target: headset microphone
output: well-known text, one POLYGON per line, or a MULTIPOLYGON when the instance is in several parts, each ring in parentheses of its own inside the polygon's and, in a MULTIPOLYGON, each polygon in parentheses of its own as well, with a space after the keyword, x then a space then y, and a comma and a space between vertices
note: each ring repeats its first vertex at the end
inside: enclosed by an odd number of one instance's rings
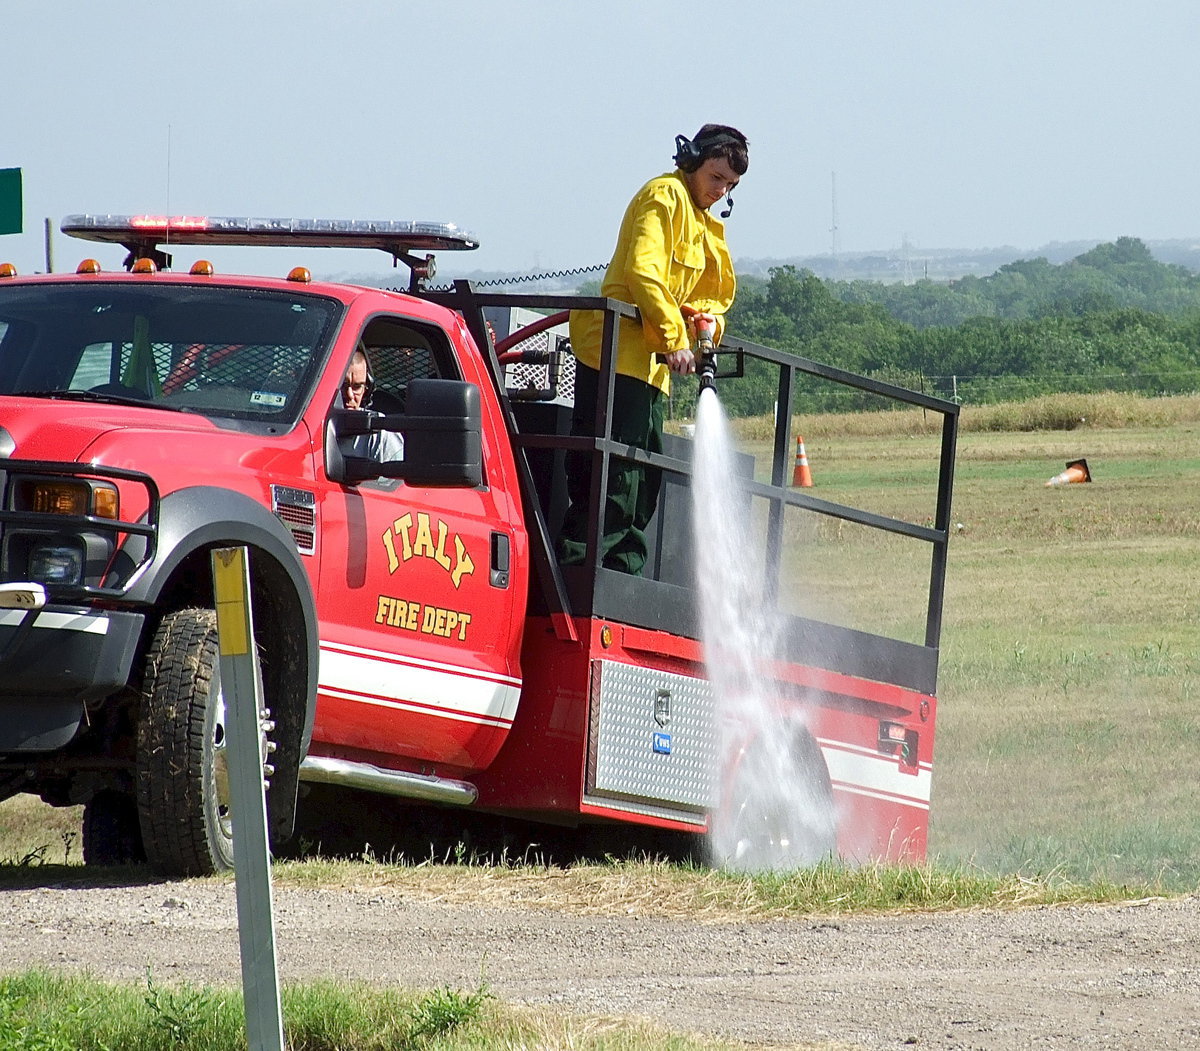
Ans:
POLYGON ((734 203, 731 192, 726 197, 726 207, 720 214, 720 218, 725 219, 731 215, 733 209, 734 203))

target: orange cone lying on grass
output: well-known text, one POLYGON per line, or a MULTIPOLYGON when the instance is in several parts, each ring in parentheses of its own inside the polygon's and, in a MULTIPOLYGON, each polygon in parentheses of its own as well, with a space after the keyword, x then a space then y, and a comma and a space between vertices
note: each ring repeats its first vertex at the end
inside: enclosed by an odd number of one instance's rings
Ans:
POLYGON ((1045 487, 1058 486, 1068 484, 1091 482, 1090 470, 1085 459, 1080 459, 1066 463, 1066 469, 1050 479, 1045 483, 1045 487))
POLYGON ((797 436, 796 456, 792 483, 792 487, 812 487, 813 483, 802 436, 797 436))

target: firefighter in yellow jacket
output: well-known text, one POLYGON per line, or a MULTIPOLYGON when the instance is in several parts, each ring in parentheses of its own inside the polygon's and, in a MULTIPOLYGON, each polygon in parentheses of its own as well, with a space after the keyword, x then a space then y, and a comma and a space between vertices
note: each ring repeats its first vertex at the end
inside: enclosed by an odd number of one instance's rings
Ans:
MULTIPOLYGON (((749 166, 746 136, 728 125, 705 124, 692 140, 677 136, 676 169, 647 182, 627 205, 615 250, 601 285, 601 295, 636 305, 642 322, 620 321, 611 432, 612 440, 656 453, 662 450, 663 399, 669 394, 671 373, 688 374, 695 372, 693 317, 684 318, 684 310, 712 316, 719 344, 726 312, 734 298, 736 282, 721 220, 708 212, 724 196, 732 208, 731 192, 749 166)), ((640 574, 647 558, 646 528, 657 505, 661 476, 660 470, 612 457, 602 525, 600 560, 605 567, 640 574)), ((571 345, 577 359, 572 434, 595 435, 603 314, 577 311, 570 316, 571 345)), ((570 453, 566 463, 569 506, 557 544, 562 564, 580 564, 586 556, 591 453, 570 453)))

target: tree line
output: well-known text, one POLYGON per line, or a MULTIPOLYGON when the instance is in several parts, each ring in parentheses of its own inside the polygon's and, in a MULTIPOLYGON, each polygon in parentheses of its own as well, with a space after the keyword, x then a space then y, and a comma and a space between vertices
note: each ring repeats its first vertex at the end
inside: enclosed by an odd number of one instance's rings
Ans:
MULTIPOLYGON (((945 284, 923 280, 909 285, 824 279, 791 265, 772 268, 769 278, 744 279, 726 325, 731 335, 794 352, 808 358, 904 386, 976 404, 1065 391, 1123 390, 1156 395, 1200 390, 1200 275, 1182 266, 1157 262, 1142 241, 1124 236, 1059 265, 1042 258, 1013 262, 986 277, 967 276, 945 284)), ((722 399, 730 414, 747 415, 770 412, 776 396, 775 371, 751 362, 742 381, 722 386, 722 399)), ((806 412, 869 407, 869 398, 857 399, 842 389, 804 382, 797 394, 797 410, 806 412)), ((691 385, 681 385, 672 402, 675 414, 689 413, 696 392, 691 385)))

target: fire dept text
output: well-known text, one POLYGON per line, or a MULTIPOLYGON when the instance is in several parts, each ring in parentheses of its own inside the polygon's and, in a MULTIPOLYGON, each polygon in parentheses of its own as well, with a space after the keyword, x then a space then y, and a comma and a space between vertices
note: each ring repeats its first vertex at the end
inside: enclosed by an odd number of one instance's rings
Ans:
POLYGON ((378 599, 376 623, 404 630, 447 638, 455 637, 460 641, 466 641, 467 631, 472 619, 470 613, 405 600, 381 594, 378 599))

